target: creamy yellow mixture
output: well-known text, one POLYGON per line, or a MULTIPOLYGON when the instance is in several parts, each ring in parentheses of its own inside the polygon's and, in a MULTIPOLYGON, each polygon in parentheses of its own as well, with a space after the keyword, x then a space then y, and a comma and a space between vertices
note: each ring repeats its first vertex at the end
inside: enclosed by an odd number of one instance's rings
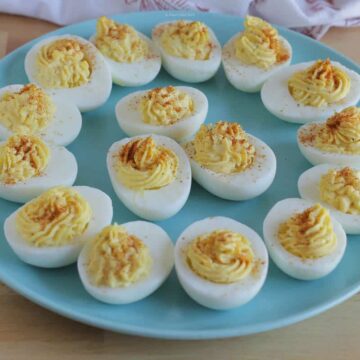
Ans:
POLYGON ((254 264, 254 254, 249 240, 244 236, 233 231, 220 229, 209 233, 202 234, 191 241, 186 250, 186 260, 190 267, 196 274, 205 279, 213 282, 226 284, 233 283, 245 278, 252 271, 254 264))
POLYGON ((92 210, 89 204, 85 198, 73 188, 63 187, 56 187, 45 192, 38 197, 29 202, 18 211, 16 218, 16 228, 22 238, 32 246, 37 247, 51 247, 64 246, 75 242, 79 236, 83 234, 87 229, 92 216, 92 210))
POLYGON ((97 21, 95 42, 96 46, 100 51, 101 53, 115 61, 122 63, 130 63, 144 59, 148 55, 149 49, 147 43, 141 38, 133 27, 125 24, 118 23, 102 15, 97 21))
POLYGON ((0 182, 7 184, 15 184, 24 181, 33 177, 41 175, 42 171, 47 167, 50 157, 50 150, 46 144, 39 138, 32 135, 13 135, 7 139, 7 140, 4 144, 0 146, 0 182))
POLYGON ((168 87, 156 88, 148 91, 142 99, 140 106, 143 120, 146 123, 154 125, 171 125, 184 118, 190 116, 194 111, 194 102, 190 95, 172 86, 166 86, 168 87))
POLYGON ((270 24, 259 18, 251 16, 247 16, 244 23, 245 29, 235 40, 234 44, 236 57, 242 62, 249 65, 254 65, 265 70, 271 68, 273 65, 281 63, 289 59, 290 56, 288 50, 283 45, 279 37, 277 30, 270 25, 270 24))
POLYGON ((337 245, 337 240, 336 235, 334 232, 332 222, 328 210, 319 204, 317 204, 300 213, 297 213, 279 226, 278 233, 278 238, 281 245, 290 253, 302 259, 317 259, 331 254, 335 249, 337 245))
POLYGON ((295 73, 288 79, 288 88, 291 95, 298 103, 308 106, 319 107, 327 106, 339 102, 346 97, 350 89, 351 80, 347 73, 341 69, 331 64, 330 59, 325 60, 317 60, 313 65, 306 69, 295 73))
POLYGON ((126 287, 143 279, 149 275, 152 265, 152 259, 148 247, 137 237, 127 232, 125 228, 116 224, 105 227, 96 237, 92 242, 88 255, 88 264, 87 269, 92 283, 96 286, 102 286, 114 288, 126 287))
POLYGON ((130 189, 139 190, 147 190, 158 189, 168 185, 174 181, 176 177, 178 168, 178 157, 174 152, 167 148, 156 144, 152 137, 138 139, 132 140, 122 147, 118 155, 118 160, 116 166, 117 175, 120 182, 130 189))

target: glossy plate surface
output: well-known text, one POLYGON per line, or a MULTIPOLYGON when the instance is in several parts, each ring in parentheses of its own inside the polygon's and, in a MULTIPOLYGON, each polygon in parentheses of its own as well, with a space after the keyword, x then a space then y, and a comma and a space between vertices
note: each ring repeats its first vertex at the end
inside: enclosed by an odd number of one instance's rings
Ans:
MULTIPOLYGON (((312 316, 333 306, 349 297, 360 289, 360 237, 350 236, 347 250, 343 260, 334 272, 321 280, 310 282, 297 281, 285 275, 272 264, 264 288, 252 302, 238 309, 225 312, 212 311, 198 305, 187 296, 180 286, 173 272, 164 285, 150 297, 135 304, 124 306, 105 305, 91 298, 82 287, 75 266, 54 270, 42 270, 27 265, 18 260, 5 241, 3 231, 0 241, 0 279, 11 288, 40 305, 73 319, 96 326, 124 333, 163 338, 182 339, 200 339, 236 336, 259 332, 285 326, 312 316)), ((254 200, 243 202, 232 202, 219 199, 211 195, 194 183, 188 201, 182 211, 172 218, 159 223, 174 239, 192 222, 208 216, 222 215, 231 217, 248 225, 262 235, 262 222, 267 212, 276 201, 289 197, 298 197, 297 179, 310 165, 301 155, 296 144, 296 131, 299 126, 278 120, 266 111, 261 102, 259 94, 247 94, 236 90, 227 82, 222 69, 207 83, 194 85, 207 94, 209 101, 209 112, 207 123, 219 120, 239 121, 247 131, 263 140, 271 146, 278 158, 278 170, 274 183, 266 193, 254 200)), ((114 221, 121 223, 137 219, 118 200, 111 186, 105 163, 107 149, 114 142, 124 137, 115 119, 114 108, 117 100, 133 91, 159 86, 184 84, 172 78, 162 70, 154 82, 142 88, 122 88, 114 85, 111 97, 107 103, 99 109, 83 115, 83 126, 80 136, 69 148, 76 156, 79 164, 79 173, 76 184, 98 187, 110 195, 114 203, 114 221)), ((346 58, 315 41, 290 31, 280 30, 281 34, 287 38, 292 45, 294 53, 293 63, 329 57, 359 72, 359 67, 346 58)), ((36 40, 18 49, 0 61, 0 86, 27 82, 23 66, 24 56, 36 40)), ((215 32, 222 45, 233 35, 242 28, 242 21, 236 17, 202 13, 192 14, 181 13, 181 17, 205 21, 215 32)), ((128 14, 114 17, 118 21, 129 23, 148 35, 155 24, 178 18, 176 13, 155 12, 149 13, 128 14)), ((51 34, 73 33, 88 38, 95 30, 95 20, 60 29, 51 34)), ((0 199, 0 223, 17 208, 15 204, 0 199)))

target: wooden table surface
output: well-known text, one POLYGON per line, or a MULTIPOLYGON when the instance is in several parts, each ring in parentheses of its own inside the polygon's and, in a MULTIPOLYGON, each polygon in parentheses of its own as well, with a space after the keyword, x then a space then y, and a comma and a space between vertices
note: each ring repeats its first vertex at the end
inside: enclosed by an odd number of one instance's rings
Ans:
MULTIPOLYGON (((360 358, 360 347, 358 322, 360 322, 360 295, 356 295, 346 302, 323 314, 295 325, 265 333, 233 339, 206 341, 169 341, 127 336, 101 330, 77 323, 50 312, 30 302, 0 283, 0 360, 43 359, 59 359, 63 360, 74 359, 102 359, 153 360, 170 359, 177 360, 190 358, 200 360, 223 359, 229 360, 282 359, 301 360, 308 359, 347 360, 360 358)), ((31 39, 49 31, 56 29, 56 25, 34 19, 0 14, 0 57, 31 39)), ((321 40, 360 63, 360 28, 346 29, 338 29, 334 28, 321 40)))

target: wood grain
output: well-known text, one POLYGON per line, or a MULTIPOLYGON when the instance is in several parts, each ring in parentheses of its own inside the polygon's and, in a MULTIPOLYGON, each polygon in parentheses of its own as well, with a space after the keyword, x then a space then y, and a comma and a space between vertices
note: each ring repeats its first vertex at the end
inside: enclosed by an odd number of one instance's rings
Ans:
MULTIPOLYGON (((33 359, 40 360, 58 359, 65 360, 81 359, 88 360, 98 359, 107 360, 116 359, 139 360, 176 360, 187 359, 210 360, 214 359, 239 360, 271 359, 282 360, 301 360, 308 359, 347 360, 360 358, 360 346, 358 324, 360 320, 360 295, 356 295, 346 302, 323 314, 290 327, 256 335, 232 339, 208 341, 166 341, 127 336, 97 329, 74 322, 43 309, 18 295, 4 285, 0 284, 0 360, 11 360, 33 359)), ((37 20, 8 15, 0 14, 0 55, 17 47, 31 39, 56 28, 56 25, 37 20)), ((344 53, 355 61, 360 62, 360 48, 358 44, 360 36, 360 28, 352 29, 332 29, 323 40, 328 45, 344 53)))

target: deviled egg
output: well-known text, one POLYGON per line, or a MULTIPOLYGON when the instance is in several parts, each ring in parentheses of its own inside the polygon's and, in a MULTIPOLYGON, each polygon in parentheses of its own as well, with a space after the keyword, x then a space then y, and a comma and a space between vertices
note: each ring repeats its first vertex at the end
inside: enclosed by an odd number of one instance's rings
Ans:
POLYGON ((76 159, 72 153, 62 146, 47 144, 37 137, 32 135, 13 135, 4 142, 0 142, 0 198, 20 203, 24 203, 39 195, 46 190, 58 185, 71 186, 75 182, 78 168, 76 159))
POLYGON ((268 267, 268 254, 265 246, 259 235, 252 229, 230 218, 222 217, 211 217, 195 222, 185 229, 177 240, 175 248, 175 266, 178 278, 183 288, 190 297, 200 304, 211 309, 222 310, 234 308, 246 303, 255 297, 262 287, 266 278, 268 267))
POLYGON ((306 124, 300 127, 298 131, 297 138, 298 145, 301 152, 308 161, 314 165, 324 163, 332 164, 360 166, 360 108, 356 107, 349 107, 340 112, 333 115, 324 122, 315 122, 306 124))
POLYGON ((131 25, 117 23, 113 20, 103 16, 98 19, 96 27, 96 34, 91 37, 90 41, 97 47, 104 57, 111 71, 113 82, 122 86, 139 86, 144 85, 154 80, 161 68, 161 57, 159 52, 153 43, 148 37, 136 30, 131 25))
POLYGON ((330 212, 343 227, 347 234, 360 234, 360 168, 344 167, 337 165, 321 164, 307 170, 299 177, 298 184, 298 189, 301 197, 307 200, 320 203, 324 206, 328 208, 330 212))
POLYGON ((117 104, 115 110, 117 120, 122 130, 129 136, 133 136, 152 133, 170 137, 177 141, 181 141, 192 136, 200 127, 206 118, 208 109, 208 102, 205 94, 195 88, 182 86, 166 86, 168 87, 156 88, 145 91, 141 91, 130 94, 122 98, 117 104))
POLYGON ((214 76, 218 69, 221 63, 221 46, 214 33, 207 25, 199 21, 176 20, 176 21, 166 22, 159 24, 153 29, 152 38, 155 44, 161 53, 162 63, 167 72, 175 78, 182 81, 193 83, 203 82, 214 76))
POLYGON ((140 217, 153 221, 166 219, 178 213, 187 201, 191 186, 191 168, 184 150, 172 139, 158 135, 144 135, 131 138, 125 138, 111 145, 107 157, 107 166, 111 181, 115 192, 124 205, 131 211, 140 217))
POLYGON ((238 123, 220 121, 214 124, 202 125, 193 140, 184 144, 184 148, 190 160, 193 177, 201 186, 211 193, 221 198, 229 200, 246 200, 258 196, 267 190, 273 182, 276 171, 276 158, 271 148, 259 139, 245 132, 238 123))
POLYGON ((112 220, 113 211, 111 199, 103 192, 95 188, 84 186, 75 186, 73 187, 57 187, 49 189, 38 197, 25 204, 13 213, 5 220, 4 227, 5 236, 8 243, 17 256, 26 263, 43 268, 56 268, 75 263, 85 242, 92 238, 105 226, 109 225, 112 220))
POLYGON ((313 280, 325 276, 334 270, 340 262, 344 254, 346 248, 347 240, 345 232, 342 226, 333 216, 329 214, 328 210, 320 204, 296 198, 290 198, 278 202, 272 208, 267 215, 264 221, 263 228, 264 239, 271 257, 277 266, 284 272, 290 276, 302 280, 313 280))
POLYGON ((25 72, 30 81, 45 89, 51 96, 56 95, 62 98, 67 103, 74 103, 82 112, 92 110, 100 106, 105 103, 110 95, 112 84, 112 80, 110 71, 102 55, 92 43, 78 36, 69 35, 51 36, 41 40, 32 47, 26 55, 25 60, 25 72))
POLYGON ((47 142, 53 143, 66 146, 76 139, 81 129, 82 123, 81 114, 75 104, 66 102, 57 96, 50 96, 42 89, 33 84, 21 85, 16 84, 9 85, 0 89, 0 139, 3 140, 15 133, 17 133, 41 136, 47 142))
POLYGON ((266 81, 261 90, 261 98, 264 105, 270 113, 283 120, 296 123, 306 123, 312 121, 318 121, 325 120, 336 111, 340 111, 349 106, 356 105, 360 98, 360 75, 339 63, 326 59, 292 65, 283 69, 272 76, 266 81))
POLYGON ((253 16, 246 16, 244 24, 245 30, 235 35, 224 45, 222 55, 222 62, 227 79, 237 89, 247 92, 255 92, 259 91, 266 80, 276 72, 289 65, 292 57, 292 48, 288 41, 283 37, 278 34, 277 30, 268 23, 261 19, 253 16))
POLYGON ((171 240, 165 231, 157 225, 142 221, 135 221, 120 225, 114 224, 104 228, 90 241, 84 247, 80 254, 78 261, 78 269, 81 281, 88 293, 100 301, 111 304, 126 304, 138 301, 148 296, 158 289, 166 279, 172 270, 174 262, 173 246, 171 240))

